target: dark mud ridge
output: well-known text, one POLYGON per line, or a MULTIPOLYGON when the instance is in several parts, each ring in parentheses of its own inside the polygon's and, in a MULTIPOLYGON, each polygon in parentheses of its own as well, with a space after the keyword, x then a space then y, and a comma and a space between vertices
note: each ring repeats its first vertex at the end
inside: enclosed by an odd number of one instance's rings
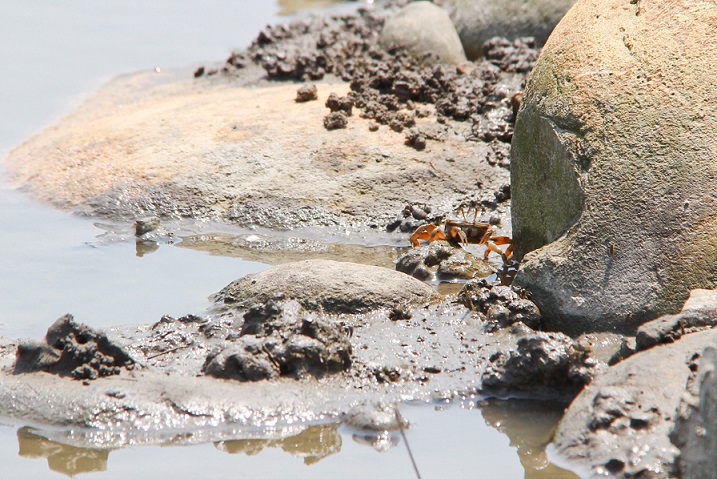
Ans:
MULTIPOLYGON (((351 91, 346 97, 332 96, 326 103, 331 115, 341 112, 345 118, 352 116, 352 107, 360 108, 360 115, 399 132, 409 129, 405 143, 420 150, 427 139, 458 135, 470 141, 494 142, 494 161, 504 167, 509 164, 507 147, 512 139, 512 125, 518 96, 514 98, 534 65, 539 51, 533 39, 528 38, 511 41, 498 37, 483 43, 483 59, 457 67, 439 63, 428 58, 417 58, 400 48, 384 49, 378 42, 386 18, 407 1, 388 1, 377 4, 374 8, 360 8, 357 15, 313 17, 286 25, 270 26, 261 32, 248 49, 234 52, 221 69, 197 70, 194 76, 222 74, 239 75, 250 64, 262 66, 270 80, 316 81, 330 75, 350 83, 351 91), (417 119, 432 114, 427 105, 434 106, 437 126, 425 130, 413 129, 417 119), (448 123, 449 118, 461 123, 448 123)), ((312 91, 303 85, 297 95, 297 101, 308 101, 315 96, 301 92, 312 91)))
POLYGON ((5 343, 2 348, 0 382, 0 414, 7 417, 28 418, 61 428, 51 433, 53 441, 102 447, 173 440, 192 442, 245 437, 269 426, 280 429, 292 425, 340 422, 375 433, 396 428, 394 409, 399 402, 412 399, 422 401, 457 399, 463 396, 552 399, 567 403, 605 364, 595 359, 587 342, 529 328, 526 323, 539 327, 539 314, 517 290, 470 281, 462 294, 454 299, 414 305, 388 302, 359 314, 328 313, 319 305, 280 293, 247 309, 233 309, 218 298, 217 312, 206 316, 164 317, 153 325, 101 333, 75 323, 69 314, 52 325, 44 342, 5 343), (38 396, 40 390, 53 393, 38 396))

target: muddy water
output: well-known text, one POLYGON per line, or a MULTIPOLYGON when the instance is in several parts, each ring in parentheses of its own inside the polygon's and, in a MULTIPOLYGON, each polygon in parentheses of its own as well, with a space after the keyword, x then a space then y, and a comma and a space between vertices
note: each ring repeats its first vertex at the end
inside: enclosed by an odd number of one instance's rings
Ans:
MULTIPOLYGON (((405 446, 409 444, 422 477, 573 478, 547 462, 543 448, 560 413, 541 404, 515 403, 478 404, 470 401, 448 406, 404 406, 402 412, 412 424, 404 439, 397 435, 373 445, 353 431, 331 425, 316 425, 291 437, 227 442, 188 447, 135 447, 116 451, 84 449, 54 443, 35 433, 30 424, 14 421, 0 422, 0 461, 3 465, 2 478, 41 478, 81 474, 85 477, 245 477, 417 477, 405 446)), ((39 337, 53 320, 69 311, 80 321, 98 327, 154 322, 163 314, 201 313, 208 305, 207 296, 236 278, 288 259, 287 255, 257 253, 250 243, 262 235, 220 231, 209 225, 174 225, 186 237, 181 249, 176 246, 181 238, 165 237, 149 248, 136 245, 129 225, 106 224, 48 209, 13 189, 0 165, 0 335, 14 337, 39 337)), ((192 67, 213 59, 220 63, 233 47, 247 44, 263 25, 278 21, 278 14, 313 7, 349 8, 335 1, 191 0, 39 0, 31 2, 5 2, 0 20, 0 156, 71 111, 103 83, 118 74, 142 69, 192 67)), ((378 248, 317 247, 312 254, 389 265, 398 253, 396 245, 386 244, 378 248)), ((282 246, 292 239, 272 239, 282 246)))

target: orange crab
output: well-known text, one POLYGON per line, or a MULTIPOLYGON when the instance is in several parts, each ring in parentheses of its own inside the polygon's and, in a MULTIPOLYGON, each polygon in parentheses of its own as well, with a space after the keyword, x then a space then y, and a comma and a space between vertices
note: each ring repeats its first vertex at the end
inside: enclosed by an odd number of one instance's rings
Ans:
POLYGON ((512 239, 507 236, 493 236, 493 226, 489 223, 481 223, 476 221, 477 213, 472 222, 467 221, 447 220, 445 221, 442 229, 439 225, 429 224, 423 225, 417 228, 410 238, 410 241, 413 247, 420 247, 419 240, 423 240, 429 243, 434 241, 445 240, 456 243, 466 244, 477 244, 486 246, 486 250, 484 255, 484 259, 488 259, 490 251, 500 255, 506 263, 512 255, 512 239), (497 245, 509 245, 505 252, 501 251, 497 245))

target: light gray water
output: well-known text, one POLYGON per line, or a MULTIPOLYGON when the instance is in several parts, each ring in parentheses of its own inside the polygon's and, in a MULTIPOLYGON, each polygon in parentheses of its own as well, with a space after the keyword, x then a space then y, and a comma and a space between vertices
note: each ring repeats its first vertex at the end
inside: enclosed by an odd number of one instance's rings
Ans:
MULTIPOLYGON (((247 45, 264 25, 277 22, 279 11, 298 11, 312 1, 224 0, 0 0, 0 157, 73 110, 112 76, 138 70, 189 66, 224 61, 232 48, 247 45)), ((12 187, 0 162, 0 336, 38 338, 57 317, 69 312, 79 321, 97 327, 155 322, 164 314, 201 313, 208 304, 207 296, 240 276, 263 269, 266 265, 167 245, 148 255, 137 257, 132 239, 108 244, 100 239, 104 231, 92 219, 79 218, 38 204, 12 187)), ((403 442, 385 452, 378 452, 343 430, 321 429, 290 442, 225 444, 184 447, 141 447, 115 451, 98 451, 69 448, 35 438, 16 422, 0 425, 0 478, 46 478, 97 470, 82 477, 122 478, 273 477, 373 477, 416 478, 403 442), (310 459, 317 455, 328 455, 322 460, 310 459)), ((413 423, 407 435, 423 478, 464 477, 508 478, 571 477, 546 463, 540 447, 558 416, 541 412, 526 421, 507 408, 479 409, 468 403, 437 413, 430 407, 404 406, 403 413, 413 423), (509 432, 503 425, 515 422, 509 432)), ((329 0, 314 0, 315 5, 326 6, 329 0)))

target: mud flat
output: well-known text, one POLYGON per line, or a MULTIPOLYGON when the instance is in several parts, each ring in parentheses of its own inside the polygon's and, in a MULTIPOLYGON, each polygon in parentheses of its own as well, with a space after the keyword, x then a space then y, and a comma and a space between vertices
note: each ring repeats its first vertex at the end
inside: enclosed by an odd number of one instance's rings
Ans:
MULTIPOLYGON (((308 425, 340 422, 375 434, 397 430, 396 404, 406 401, 452 400, 468 396, 569 400, 606 364, 596 358, 588 343, 556 333, 542 333, 529 328, 522 322, 528 309, 518 292, 505 287, 475 283, 454 301, 441 300, 423 283, 398 272, 391 272, 425 290, 428 295, 372 308, 360 314, 337 314, 302 306, 302 297, 294 299, 280 293, 291 283, 291 274, 283 285, 270 278, 271 270, 245 278, 275 290, 277 296, 248 308, 232 308, 225 295, 217 296, 218 313, 205 316, 165 317, 151 325, 101 333, 76 323, 69 314, 52 325, 44 341, 3 341, 0 359, 0 415, 53 426, 42 434, 55 441, 79 446, 118 447, 132 444, 173 442, 188 443, 250 437, 257 434, 293 435, 308 425), (490 303, 512 313, 513 324, 501 320, 502 315, 484 315, 490 303)), ((318 266, 315 283, 332 283, 331 275, 321 274, 323 261, 308 261, 279 268, 318 266)), ((352 307, 353 302, 337 292, 330 303, 340 310, 352 307)), ((375 267, 336 263, 346 271, 360 273, 375 267)), ((372 282, 368 277, 343 288, 353 291, 372 282)))

